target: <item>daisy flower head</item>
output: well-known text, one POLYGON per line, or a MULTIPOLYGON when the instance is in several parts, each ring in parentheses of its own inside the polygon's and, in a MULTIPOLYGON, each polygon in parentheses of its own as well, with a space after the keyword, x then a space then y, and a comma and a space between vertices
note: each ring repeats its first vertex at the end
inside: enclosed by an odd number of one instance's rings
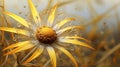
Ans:
POLYGON ((58 4, 57 4, 51 9, 46 25, 42 25, 42 20, 39 15, 33 3, 32 4, 32 0, 28 0, 28 5, 29 5, 32 17, 33 17, 34 23, 33 22, 29 22, 19 16, 17 16, 17 15, 10 12, 4 12, 4 14, 5 14, 16 20, 16 21, 26 27, 26 29, 11 28, 7 27, 0 27, 0 30, 10 32, 15 33, 29 37, 31 38, 29 39, 15 43, 3 49, 3 51, 5 51, 12 48, 13 49, 5 54, 6 55, 8 55, 23 51, 29 49, 33 48, 32 49, 25 57, 24 57, 22 61, 24 61, 21 63, 26 64, 30 62, 36 58, 41 55, 42 52, 46 49, 50 57, 51 62, 53 67, 56 67, 57 63, 56 65, 56 61, 57 59, 56 58, 55 49, 57 49, 61 51, 66 55, 72 60, 76 67, 78 67, 76 60, 74 58, 71 53, 64 48, 63 49, 62 43, 65 44, 70 44, 83 46, 88 48, 95 49, 93 48, 87 44, 78 40, 82 39, 80 40, 85 40, 84 38, 77 36, 64 36, 60 34, 64 34, 65 32, 74 28, 82 28, 79 26, 69 26, 62 28, 65 24, 75 19, 73 18, 68 18, 63 20, 56 24, 53 24, 55 17, 55 13, 58 6, 58 4))

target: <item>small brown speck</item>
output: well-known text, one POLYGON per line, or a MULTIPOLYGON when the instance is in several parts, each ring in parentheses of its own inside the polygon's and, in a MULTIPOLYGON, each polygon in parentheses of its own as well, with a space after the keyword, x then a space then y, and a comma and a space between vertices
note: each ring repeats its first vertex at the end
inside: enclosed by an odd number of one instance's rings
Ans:
POLYGON ((19 12, 19 14, 22 14, 22 12, 19 12))
POLYGON ((27 16, 27 14, 24 15, 27 16))
POLYGON ((23 7, 26 8, 26 6, 23 7))
POLYGON ((38 6, 39 5, 35 5, 36 9, 38 6))

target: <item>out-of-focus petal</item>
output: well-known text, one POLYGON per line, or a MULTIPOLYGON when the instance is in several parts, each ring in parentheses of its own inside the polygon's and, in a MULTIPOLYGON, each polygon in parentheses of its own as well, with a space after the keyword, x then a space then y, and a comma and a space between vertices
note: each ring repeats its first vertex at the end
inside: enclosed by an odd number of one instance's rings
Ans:
POLYGON ((49 46, 46 48, 50 57, 53 67, 56 67, 56 55, 54 49, 50 46, 49 46))
POLYGON ((75 65, 77 67, 78 67, 77 63, 73 56, 72 56, 70 52, 67 51, 67 50, 60 46, 55 46, 56 48, 60 50, 70 58, 75 65))
POLYGON ((77 45, 83 46, 94 50, 94 48, 85 43, 75 39, 69 39, 63 38, 59 38, 59 40, 60 42, 72 44, 77 45))
POLYGON ((24 42, 19 42, 11 45, 3 49, 4 52, 5 50, 13 48, 22 46, 26 44, 30 43, 30 41, 22 41, 24 42))
POLYGON ((29 49, 35 46, 35 45, 30 42, 26 43, 25 44, 18 47, 12 50, 7 53, 3 54, 6 56, 7 55, 16 53, 22 51, 29 49))
POLYGON ((53 24, 53 22, 55 18, 55 13, 58 6, 58 4, 56 4, 51 10, 50 14, 48 18, 47 25, 51 27, 53 24))
POLYGON ((73 18, 69 18, 62 20, 62 21, 54 26, 53 29, 58 30, 59 29, 64 25, 69 22, 76 19, 73 18))
POLYGON ((71 27, 67 27, 56 32, 58 34, 64 33, 65 32, 74 28, 80 29, 84 29, 83 28, 82 26, 69 26, 71 27))
POLYGON ((90 42, 88 40, 82 37, 78 36, 66 36, 63 38, 74 39, 78 39, 83 40, 87 42, 90 42))
POLYGON ((34 19, 35 23, 38 23, 39 22, 40 24, 41 20, 41 19, 33 3, 32 4, 32 0, 28 0, 29 8, 30 6, 31 13, 34 19))
POLYGON ((27 64, 29 62, 33 60, 39 56, 40 56, 44 49, 44 47, 37 47, 37 48, 33 54, 24 62, 23 63, 23 64, 27 64))
POLYGON ((27 36, 29 36, 29 32, 25 30, 13 28, 5 27, 0 27, 0 30, 10 32, 20 34, 27 36))
POLYGON ((24 19, 12 13, 8 12, 5 12, 3 13, 11 17, 17 21, 21 24, 28 28, 29 28, 29 26, 28 22, 24 19))

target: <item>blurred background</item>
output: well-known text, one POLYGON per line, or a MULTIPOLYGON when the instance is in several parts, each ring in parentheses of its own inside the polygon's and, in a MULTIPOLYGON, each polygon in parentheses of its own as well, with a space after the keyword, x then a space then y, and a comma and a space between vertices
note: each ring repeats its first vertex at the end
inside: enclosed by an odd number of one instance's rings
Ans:
MULTIPOLYGON (((74 46, 64 47, 69 50, 76 59, 79 65, 79 67, 120 67, 120 0, 32 0, 38 11, 40 15, 43 20, 46 20, 51 8, 57 3, 59 3, 60 4, 58 9, 57 10, 56 17, 55 19, 56 23, 65 18, 67 18, 71 17, 76 19, 76 20, 71 22, 70 25, 80 25, 84 27, 84 29, 79 31, 80 30, 75 30, 71 32, 73 36, 74 35, 78 35, 83 37, 89 40, 87 43, 94 47, 97 50, 91 50, 87 48, 76 46, 74 46), (74 31, 76 31, 77 32, 73 34, 74 31)), ((3 11, 9 11, 14 13, 26 19, 27 20, 31 20, 30 10, 29 9, 28 5, 27 0, 0 0, 0 26, 19 27, 23 28, 22 27, 22 26, 14 22, 16 22, 16 21, 8 17, 3 14, 3 11)), ((20 65, 18 62, 21 55, 19 55, 20 53, 16 54, 18 55, 6 56, 1 56, 4 54, 1 50, 10 44, 16 42, 17 40, 16 36, 12 33, 2 32, 1 30, 0 35, 0 55, 1 62, 0 60, 0 65, 7 67, 28 67, 20 65)), ((51 65, 48 54, 46 53, 43 54, 43 55, 38 58, 39 59, 34 60, 33 64, 29 65, 28 66, 31 67, 51 67, 51 65)), ((73 63, 70 61, 67 60, 71 60, 63 54, 60 54, 60 55, 58 59, 58 67, 74 67, 73 63)))

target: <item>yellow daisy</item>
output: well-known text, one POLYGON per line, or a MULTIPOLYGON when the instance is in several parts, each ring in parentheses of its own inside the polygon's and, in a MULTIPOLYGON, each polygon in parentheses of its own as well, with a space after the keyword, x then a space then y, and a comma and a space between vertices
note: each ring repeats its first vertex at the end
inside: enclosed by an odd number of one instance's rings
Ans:
POLYGON ((12 54, 29 49, 31 49, 32 47, 32 49, 23 59, 23 64, 26 64, 33 60, 39 56, 40 56, 44 49, 46 49, 47 50, 50 57, 51 62, 53 67, 56 67, 57 63, 56 65, 56 59, 57 61, 55 51, 54 49, 57 49, 61 51, 70 58, 75 65, 77 67, 78 67, 77 63, 73 56, 72 56, 70 52, 69 52, 65 49, 62 47, 62 43, 63 45, 65 42, 66 46, 68 44, 78 45, 86 47, 93 49, 95 49, 85 43, 78 40, 85 40, 84 38, 77 36, 63 36, 63 35, 65 32, 74 28, 82 28, 79 26, 70 26, 63 28, 61 27, 72 20, 74 20, 74 18, 69 18, 65 19, 60 22, 56 24, 53 24, 54 19, 55 17, 55 13, 58 6, 58 4, 57 4, 52 8, 46 24, 47 25, 42 25, 42 21, 34 5, 31 0, 28 0, 28 3, 30 7, 31 13, 35 23, 34 24, 26 21, 26 20, 18 16, 17 15, 10 12, 5 12, 3 13, 11 17, 17 21, 21 24, 27 28, 25 29, 21 29, 5 27, 0 27, 0 30, 10 32, 19 34, 24 35, 28 37, 30 37, 30 39, 25 40, 27 41, 22 41, 11 45, 7 47, 4 49, 2 50, 4 51, 12 48, 13 49, 5 54, 5 55, 9 55, 12 54))

